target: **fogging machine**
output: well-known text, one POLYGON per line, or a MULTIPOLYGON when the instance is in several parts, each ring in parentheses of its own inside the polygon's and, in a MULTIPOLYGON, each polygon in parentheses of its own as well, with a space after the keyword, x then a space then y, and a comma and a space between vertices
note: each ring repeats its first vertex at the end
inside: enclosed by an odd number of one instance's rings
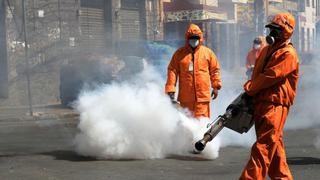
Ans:
POLYGON ((253 118, 253 108, 252 97, 249 96, 245 93, 241 93, 227 108, 225 113, 224 114, 219 116, 216 120, 209 124, 208 125, 210 128, 204 135, 202 139, 195 143, 195 150, 199 152, 200 152, 205 148, 206 144, 212 140, 224 127, 226 127, 241 134, 245 132, 248 132, 251 127, 252 127, 254 123, 253 118))

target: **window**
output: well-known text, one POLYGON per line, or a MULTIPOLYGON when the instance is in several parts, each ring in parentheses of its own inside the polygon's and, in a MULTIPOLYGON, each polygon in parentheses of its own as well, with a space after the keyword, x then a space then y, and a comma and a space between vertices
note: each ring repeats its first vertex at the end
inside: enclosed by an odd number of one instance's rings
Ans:
POLYGON ((310 0, 306 0, 307 5, 305 6, 310 7, 310 0))
POLYGON ((312 7, 315 8, 316 1, 315 3, 315 1, 317 0, 312 0, 312 7))
POLYGON ((151 0, 148 1, 148 7, 150 13, 153 9, 153 5, 151 0))
POLYGON ((121 0, 121 8, 126 9, 139 9, 139 1, 141 0, 121 0))
POLYGON ((313 29, 313 36, 312 43, 313 49, 315 47, 316 41, 316 32, 314 27, 313 29))
POLYGON ((310 33, 310 28, 307 28, 307 35, 306 42, 307 46, 306 49, 308 51, 310 51, 311 47, 310 45, 312 44, 310 42, 311 38, 310 33))
POLYGON ((303 52, 306 51, 305 40, 305 28, 302 28, 301 31, 301 41, 300 39, 301 45, 301 49, 303 52))
POLYGON ((316 2, 316 6, 317 16, 320 16, 320 0, 317 0, 316 2))

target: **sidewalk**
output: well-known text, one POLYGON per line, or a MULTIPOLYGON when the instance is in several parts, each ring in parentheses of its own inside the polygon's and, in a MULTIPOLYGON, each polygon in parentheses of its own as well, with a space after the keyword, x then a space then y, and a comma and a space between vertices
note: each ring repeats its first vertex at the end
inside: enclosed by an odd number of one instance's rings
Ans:
POLYGON ((0 106, 0 122, 5 122, 22 121, 43 120, 59 120, 63 119, 78 120, 79 114, 74 110, 70 108, 65 107, 59 104, 55 104, 51 105, 35 106, 33 108, 33 116, 29 116, 29 108, 25 106, 23 107, 8 107, 0 106))

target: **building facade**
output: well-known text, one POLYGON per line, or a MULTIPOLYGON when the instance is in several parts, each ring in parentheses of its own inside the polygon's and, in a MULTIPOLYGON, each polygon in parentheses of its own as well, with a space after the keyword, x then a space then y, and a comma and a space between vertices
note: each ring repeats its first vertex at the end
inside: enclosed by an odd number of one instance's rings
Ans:
POLYGON ((316 0, 304 0, 306 1, 300 3, 300 8, 302 8, 299 13, 299 20, 298 18, 299 24, 299 35, 300 33, 299 41, 299 45, 300 49, 299 50, 303 53, 310 53, 314 51, 316 40, 316 23, 317 19, 316 12, 316 0))
POLYGON ((292 40, 294 44, 297 49, 302 55, 310 53, 315 50, 315 44, 317 37, 316 25, 317 23, 317 7, 316 9, 319 0, 255 0, 254 2, 256 22, 256 31, 265 35, 265 30, 264 25, 267 21, 268 17, 274 14, 281 12, 290 12, 295 17, 296 21, 296 27, 295 32, 293 35, 292 40))
POLYGON ((116 53, 114 54, 124 53, 138 55, 141 48, 140 44, 145 41, 154 41, 163 39, 163 5, 161 0, 81 0, 79 17, 81 26, 80 45, 87 48, 101 48, 110 53, 116 53), (127 49, 127 51, 123 51, 123 49, 127 49))
POLYGON ((235 70, 243 68, 247 52, 252 48, 252 40, 259 35, 267 35, 264 26, 267 22, 267 16, 280 12, 290 12, 296 17, 296 29, 292 40, 300 55, 309 54, 315 51, 319 47, 320 37, 319 33, 320 5, 319 0, 26 0, 25 10, 21 5, 22 0, 0 0, 0 55, 0 97, 16 97, 16 101, 26 105, 27 98, 19 95, 25 94, 26 88, 25 80, 26 66, 24 50, 27 45, 31 73, 31 87, 36 94, 42 94, 44 84, 49 84, 45 96, 39 96, 34 102, 39 104, 51 101, 59 95, 58 85, 53 83, 59 82, 59 68, 61 64, 72 61, 84 52, 119 56, 126 55, 144 56, 146 47, 142 44, 151 42, 168 43, 176 48, 184 44, 184 33, 189 23, 195 23, 204 31, 205 45, 213 49, 220 61, 222 68, 235 70), (24 43, 22 21, 22 16, 25 11, 27 16, 26 21, 27 43, 24 43))
POLYGON ((189 1, 173 0, 173 1, 164 3, 164 11, 165 15, 164 24, 164 39, 167 41, 176 41, 175 45, 180 46, 184 45, 184 34, 189 24, 192 23, 197 24, 202 30, 204 34, 204 44, 210 48, 212 48, 218 57, 222 67, 231 69, 239 65, 239 27, 237 23, 237 17, 236 13, 237 4, 231 0, 220 1, 216 0, 206 1, 189 1))

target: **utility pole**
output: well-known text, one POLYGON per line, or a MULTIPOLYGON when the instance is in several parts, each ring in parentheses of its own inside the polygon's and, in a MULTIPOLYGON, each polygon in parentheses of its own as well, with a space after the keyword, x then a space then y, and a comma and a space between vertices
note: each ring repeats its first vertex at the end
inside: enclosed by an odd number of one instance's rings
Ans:
MULTIPOLYGON (((263 24, 268 23, 267 20, 268 22, 269 10, 269 0, 265 0, 265 18, 264 19, 265 23, 263 24)), ((267 32, 265 28, 263 32, 264 33, 265 37, 267 32)))
POLYGON ((8 96, 8 72, 7 50, 6 30, 5 20, 6 18, 6 11, 5 2, 4 0, 0 0, 0 98, 7 98, 8 96))
POLYGON ((265 0, 265 20, 267 21, 269 14, 269 0, 265 0))
POLYGON ((60 42, 61 44, 62 36, 62 29, 61 14, 61 0, 58 0, 58 14, 59 18, 58 16, 59 22, 59 32, 60 34, 59 33, 60 42))
MULTIPOLYGON (((62 41, 63 37, 62 39, 62 24, 61 9, 61 0, 58 0, 58 13, 59 29, 59 40, 58 47, 58 51, 60 55, 59 59, 63 57, 63 51, 64 47, 63 49, 64 43, 62 41)), ((57 44, 56 42, 55 44, 57 44)))
POLYGON ((31 87, 30 89, 31 84, 30 79, 30 67, 28 51, 27 31, 26 20, 26 6, 25 1, 27 0, 21 0, 22 2, 22 8, 23 14, 22 12, 23 17, 22 19, 23 23, 23 27, 24 41, 25 57, 26 67, 27 85, 28 96, 29 110, 30 116, 33 116, 32 98, 31 91, 31 87))
POLYGON ((254 5, 255 19, 256 17, 255 22, 256 35, 262 35, 260 34, 264 32, 264 22, 266 19, 266 0, 254 0, 254 5))
POLYGON ((154 43, 156 41, 156 37, 158 33, 158 27, 157 14, 156 14, 158 11, 156 4, 157 4, 157 0, 154 0, 152 3, 152 12, 153 10, 152 17, 152 27, 153 35, 153 39, 154 43))

